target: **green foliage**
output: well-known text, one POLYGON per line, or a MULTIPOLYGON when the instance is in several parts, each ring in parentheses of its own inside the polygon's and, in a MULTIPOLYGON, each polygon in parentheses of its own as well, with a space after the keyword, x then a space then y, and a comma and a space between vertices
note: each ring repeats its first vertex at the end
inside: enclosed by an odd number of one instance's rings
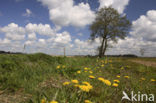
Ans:
MULTIPOLYGON (((122 91, 129 93, 133 90, 137 93, 139 91, 142 93, 152 94, 156 94, 155 83, 150 81, 152 78, 156 79, 155 72, 156 74, 155 67, 149 67, 135 63, 130 62, 128 58, 106 58, 113 61, 111 63, 102 63, 101 61, 107 60, 103 58, 97 59, 98 58, 80 57, 54 57, 40 53, 37 54, 21 55, 0 55, 0 90, 5 92, 2 94, 13 93, 16 95, 20 89, 22 95, 26 95, 27 99, 24 99, 24 96, 20 98, 22 100, 17 101, 15 98, 16 103, 39 103, 44 97, 47 101, 56 100, 60 103, 83 103, 87 99, 96 103, 103 103, 103 101, 110 103, 121 102, 122 95, 122 91), (70 81, 73 79, 77 79, 80 85, 84 81, 89 82, 94 88, 88 93, 83 92, 77 88, 72 86, 72 84, 65 86, 61 85, 66 81, 70 81), (110 80, 112 84, 114 79, 119 79, 120 82, 118 87, 108 86, 101 82, 96 78, 101 77, 110 80), (90 68, 91 69, 85 73, 84 67, 90 68), (96 77, 95 79, 90 79, 89 76, 92 75, 96 77), (128 79, 124 78, 127 74, 130 78, 128 79), (121 76, 121 78, 116 78, 117 74, 121 76), (147 80, 140 81, 142 77, 147 80), (77 75, 77 71, 81 71, 81 73, 77 75), (104 64, 104 68, 100 65, 104 64), (56 66, 60 66, 59 70, 56 66), (90 70, 93 72, 91 75, 90 70)), ((143 60, 150 60, 150 58, 137 58, 143 60)), ((151 59, 154 60, 156 59, 151 59)))

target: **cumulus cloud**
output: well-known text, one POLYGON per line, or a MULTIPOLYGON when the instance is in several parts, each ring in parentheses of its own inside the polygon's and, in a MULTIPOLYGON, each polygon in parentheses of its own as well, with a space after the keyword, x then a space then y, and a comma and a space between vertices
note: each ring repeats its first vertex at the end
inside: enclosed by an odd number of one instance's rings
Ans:
POLYGON ((72 0, 37 0, 41 2, 42 2, 43 5, 47 6, 49 10, 50 20, 51 20, 57 25, 62 26, 66 26, 70 25, 78 27, 82 27, 92 23, 92 21, 93 21, 95 17, 95 13, 91 10, 89 5, 88 3, 84 4, 83 2, 78 4, 79 5, 74 5, 74 1, 72 0))
POLYGON ((111 6, 117 10, 118 12, 122 14, 124 11, 129 2, 129 0, 99 0, 100 5, 99 8, 111 6))
POLYGON ((0 27, 0 31, 5 33, 6 38, 8 38, 12 40, 23 40, 25 37, 25 29, 23 27, 19 27, 18 25, 14 23, 12 23, 8 24, 8 25, 1 28, 0 27))
POLYGON ((137 38, 141 38, 147 41, 156 41, 156 10, 149 10, 146 15, 142 15, 136 20, 132 22, 132 32, 130 33, 133 37, 137 38))
POLYGON ((26 9, 25 13, 21 15, 28 17, 30 17, 32 15, 32 11, 30 9, 26 9))

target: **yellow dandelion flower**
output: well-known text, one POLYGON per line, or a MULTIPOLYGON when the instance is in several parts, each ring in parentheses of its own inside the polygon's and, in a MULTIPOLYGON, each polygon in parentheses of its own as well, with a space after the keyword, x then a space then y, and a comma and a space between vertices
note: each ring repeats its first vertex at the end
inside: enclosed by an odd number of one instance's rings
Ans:
POLYGON ((128 79, 131 77, 127 76, 123 76, 128 79))
POLYGON ((60 65, 58 65, 57 68, 58 70, 60 67, 60 65))
POLYGON ((113 81, 119 83, 121 81, 117 80, 115 80, 113 81))
POLYGON ((82 71, 77 71, 78 74, 82 73, 80 72, 82 71))
POLYGON ((111 86, 118 87, 118 84, 117 83, 113 83, 113 85, 111 86))
POLYGON ((90 71, 88 72, 91 74, 94 72, 90 71))
POLYGON ((57 103, 59 102, 52 100, 54 101, 50 101, 50 103, 57 103))
POLYGON ((65 68, 65 65, 63 65, 62 68, 65 68))
POLYGON ((86 69, 85 72, 87 72, 86 69))
POLYGON ((94 79, 95 77, 91 75, 90 74, 89 78, 94 79))
POLYGON ((46 101, 47 100, 43 99, 42 98, 41 103, 46 103, 46 101))
POLYGON ((124 69, 124 67, 121 67, 121 69, 124 69))
POLYGON ((101 67, 104 67, 104 64, 102 64, 101 67))
POLYGON ((104 80, 104 83, 109 86, 111 86, 111 82, 108 80, 104 80))
POLYGON ((100 77, 99 76, 98 80, 104 82, 104 78, 100 77))
POLYGON ((93 103, 91 101, 87 100, 85 100, 85 103, 93 103))
POLYGON ((120 78, 120 76, 118 75, 115 77, 120 78))
POLYGON ((86 68, 85 66, 84 70, 88 70, 87 66, 86 68))
POLYGON ((78 80, 71 80, 72 83, 78 84, 79 83, 78 80))
POLYGON ((71 83, 69 82, 65 82, 63 83, 64 87, 65 85, 69 85, 71 83))
POLYGON ((156 80, 155 79, 151 79, 151 82, 155 82, 156 80))

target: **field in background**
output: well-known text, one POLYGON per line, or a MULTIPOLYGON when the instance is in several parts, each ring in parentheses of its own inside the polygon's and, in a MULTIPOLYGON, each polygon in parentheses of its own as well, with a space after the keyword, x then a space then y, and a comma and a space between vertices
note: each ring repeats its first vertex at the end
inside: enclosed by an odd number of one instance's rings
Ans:
MULTIPOLYGON (((39 103, 45 101, 49 102, 55 100, 61 103, 84 103, 86 99, 95 103, 120 103, 123 95, 122 91, 129 93, 133 90, 136 94, 139 91, 144 94, 156 94, 156 67, 152 65, 146 65, 145 61, 149 62, 156 62, 156 58, 119 58, 113 57, 98 59, 99 58, 81 57, 54 57, 39 53, 37 54, 31 54, 27 55, 21 54, 16 54, 0 55, 0 103, 39 103), (143 64, 134 61, 144 61, 143 64), (114 85, 114 83, 117 84, 119 85, 114 85)), ((125 100, 124 102, 129 102, 125 100)))

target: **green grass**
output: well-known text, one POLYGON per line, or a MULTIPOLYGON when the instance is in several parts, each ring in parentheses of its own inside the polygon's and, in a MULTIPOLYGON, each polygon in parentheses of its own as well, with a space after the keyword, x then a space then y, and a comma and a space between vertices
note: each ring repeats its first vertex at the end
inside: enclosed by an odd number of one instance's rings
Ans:
MULTIPOLYGON (((25 94, 26 98, 27 99, 21 98, 17 101, 9 100, 13 103, 23 102, 28 103, 40 103, 41 99, 46 99, 47 101, 56 100, 60 103, 84 103, 85 100, 89 100, 96 103, 120 103, 122 96, 122 91, 126 91, 128 94, 132 91, 136 92, 140 91, 141 93, 152 94, 156 94, 156 90, 155 83, 150 81, 152 79, 156 79, 156 68, 144 66, 136 63, 129 62, 127 58, 107 58, 108 60, 112 60, 112 62, 107 64, 103 67, 100 66, 105 63, 100 62, 106 58, 99 59, 95 58, 83 57, 52 57, 45 54, 39 53, 37 54, 32 54, 26 55, 22 54, 18 55, 14 55, 10 54, 6 55, 0 55, 0 91, 4 91, 3 95, 4 94, 13 94, 15 95, 20 92, 21 95, 25 94), (74 87, 72 83, 66 86, 61 85, 66 81, 70 81, 73 79, 77 79, 80 85, 84 81, 89 82, 94 88, 87 93, 82 91, 78 88, 74 87), (118 87, 108 86, 102 82, 97 79, 98 77, 102 77, 108 80, 112 83, 114 79, 118 79, 117 76, 118 75, 122 76, 119 79, 120 83, 118 87), (88 72, 84 72, 84 67, 91 68, 92 74, 88 72), (92 75, 96 77, 95 79, 91 79, 87 76, 92 75), (142 77, 146 79, 144 82, 139 79, 142 77), (60 69, 55 69, 59 64, 61 67, 60 69), (130 78, 128 79, 124 78, 127 74, 130 78), (77 74, 80 69, 81 73, 77 74), (66 68, 62 68, 63 64, 66 68), (125 69, 121 69, 122 66, 125 69)), ((1 99, 1 94, 0 97, 1 99)))

